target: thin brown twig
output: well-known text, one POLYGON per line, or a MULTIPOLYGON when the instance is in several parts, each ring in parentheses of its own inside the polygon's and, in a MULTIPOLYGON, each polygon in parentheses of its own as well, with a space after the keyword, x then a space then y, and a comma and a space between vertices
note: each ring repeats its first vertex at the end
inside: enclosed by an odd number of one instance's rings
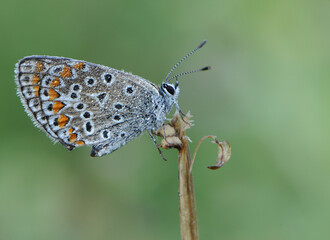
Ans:
POLYGON ((183 145, 181 149, 179 149, 178 171, 179 187, 179 203, 180 217, 181 239, 184 240, 198 240, 199 238, 198 228, 197 213, 193 182, 193 177, 189 170, 191 166, 191 159, 189 146, 187 139, 182 140, 183 145))
POLYGON ((219 142, 215 136, 204 136, 199 142, 194 153, 193 160, 191 160, 189 145, 188 143, 189 139, 186 135, 186 130, 192 126, 190 122, 190 115, 189 113, 182 119, 177 111, 170 123, 161 128, 154 134, 163 137, 160 147, 167 149, 172 148, 177 148, 179 152, 178 159, 178 177, 179 189, 178 187, 179 204, 181 239, 184 240, 199 240, 197 215, 195 195, 194 191, 192 169, 194 160, 200 145, 206 138, 211 138, 218 146, 218 156, 216 165, 207 167, 211 169, 217 169, 221 167, 229 160, 231 152, 230 144, 226 141, 219 142))
POLYGON ((178 187, 179 205, 180 220, 181 240, 199 240, 198 227, 196 205, 193 183, 193 176, 189 171, 191 163, 190 149, 188 143, 189 138, 186 135, 186 131, 191 125, 189 120, 190 116, 189 112, 185 117, 183 122, 178 112, 174 114, 173 118, 170 123, 157 131, 156 134, 162 137, 165 137, 166 139, 163 138, 160 147, 167 149, 172 148, 177 148, 179 152, 178 159, 178 179, 179 189, 178 187))

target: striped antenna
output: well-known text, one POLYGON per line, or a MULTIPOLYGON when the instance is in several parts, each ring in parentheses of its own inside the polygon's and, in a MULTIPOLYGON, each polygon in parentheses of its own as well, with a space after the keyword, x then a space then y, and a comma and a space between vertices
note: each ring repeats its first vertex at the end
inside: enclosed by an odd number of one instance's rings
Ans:
POLYGON ((208 66, 201 68, 202 69, 193 70, 177 74, 166 81, 168 82, 173 79, 184 75, 193 73, 203 71, 209 70, 212 68, 209 66, 208 66))
MULTIPOLYGON (((184 57, 178 62, 177 62, 167 75, 164 81, 164 82, 168 82, 169 81, 168 79, 172 72, 186 59, 194 53, 199 49, 204 46, 207 41, 205 39, 200 45, 184 57)), ((196 71, 192 71, 192 72, 201 71, 199 70, 194 70, 196 71)), ((189 74, 187 73, 189 72, 185 73, 185 74, 189 74)), ((175 77, 170 78, 172 79, 175 77)), ((183 73, 182 75, 184 75, 183 73)), ((176 77, 178 77, 177 75, 176 77)))

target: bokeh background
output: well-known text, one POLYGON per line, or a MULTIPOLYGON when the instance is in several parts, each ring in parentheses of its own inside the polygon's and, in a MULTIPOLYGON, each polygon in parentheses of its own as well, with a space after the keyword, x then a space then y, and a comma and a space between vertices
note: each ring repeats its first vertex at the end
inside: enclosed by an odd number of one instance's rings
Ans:
POLYGON ((232 146, 232 158, 225 167, 217 171, 211 171, 204 167, 214 163, 217 152, 215 145, 206 142, 201 146, 194 170, 200 238, 205 239, 255 240, 260 239, 329 239, 330 197, 329 125, 330 51, 330 1, 292 0, 265 1, 253 0, 155 1, 97 0, 93 1, 79 0, 38 1, 0 0, 0 69, 1 75, 0 100, 1 107, 0 132, 0 239, 71 239, 180 239, 177 190, 177 151, 164 151, 167 162, 162 161, 149 136, 145 134, 109 156, 95 159, 89 157, 90 147, 85 147, 69 152, 59 144, 53 144, 43 132, 34 127, 17 97, 14 79, 14 65, 22 57, 35 54, 71 57, 126 70, 159 84, 172 66, 184 55, 206 38, 208 44, 193 57, 180 66, 178 72, 211 65, 212 71, 190 75, 180 79, 181 92, 179 102, 184 112, 191 110, 196 125, 187 132, 193 141, 191 145, 192 150, 202 136, 212 134, 229 141, 232 146))

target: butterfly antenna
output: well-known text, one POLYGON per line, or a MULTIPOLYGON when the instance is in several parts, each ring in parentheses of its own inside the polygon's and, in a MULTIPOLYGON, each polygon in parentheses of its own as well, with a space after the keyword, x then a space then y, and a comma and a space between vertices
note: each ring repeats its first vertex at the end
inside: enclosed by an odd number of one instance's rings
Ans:
POLYGON ((200 69, 194 70, 193 70, 177 74, 166 81, 168 82, 172 80, 173 78, 177 78, 181 76, 197 72, 209 70, 212 68, 209 66, 207 66, 200 69))
POLYGON ((178 62, 177 62, 167 75, 164 82, 168 82, 170 80, 167 80, 173 71, 186 59, 194 53, 199 49, 204 46, 207 41, 205 39, 200 45, 184 57, 178 62))

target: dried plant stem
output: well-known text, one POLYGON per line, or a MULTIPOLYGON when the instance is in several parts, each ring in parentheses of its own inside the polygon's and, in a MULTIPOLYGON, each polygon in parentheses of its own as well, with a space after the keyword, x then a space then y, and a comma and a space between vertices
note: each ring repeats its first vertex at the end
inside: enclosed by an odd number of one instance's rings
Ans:
POLYGON ((167 149, 174 148, 178 149, 179 153, 178 166, 178 179, 179 187, 178 191, 179 201, 180 226, 181 232, 181 240, 199 240, 198 231, 198 227, 195 198, 193 184, 193 179, 192 174, 190 170, 191 160, 190 151, 188 143, 189 138, 186 135, 186 130, 193 125, 190 123, 190 113, 187 114, 183 120, 178 112, 176 112, 173 117, 170 123, 159 129, 154 133, 159 136, 163 137, 160 147, 167 149))
POLYGON ((184 240, 195 240, 199 239, 198 230, 198 226, 196 206, 194 191, 193 182, 193 177, 190 171, 191 158, 190 153, 188 142, 186 139, 182 139, 182 147, 179 151, 178 182, 179 180, 179 201, 180 217, 181 239, 184 240))
POLYGON ((193 183, 192 169, 192 165, 200 145, 206 138, 211 138, 218 146, 218 153, 216 165, 207 167, 210 169, 219 169, 229 160, 231 153, 231 149, 230 144, 226 141, 219 142, 215 136, 205 136, 199 141, 194 154, 193 161, 191 158, 188 142, 189 139, 186 135, 186 130, 192 126, 190 119, 191 116, 189 112, 184 116, 183 120, 178 111, 176 112, 173 117, 170 123, 165 125, 153 133, 163 138, 159 147, 167 149, 174 148, 178 149, 179 153, 178 165, 179 201, 180 226, 181 232, 181 240, 198 240, 199 238, 196 205, 193 183))

